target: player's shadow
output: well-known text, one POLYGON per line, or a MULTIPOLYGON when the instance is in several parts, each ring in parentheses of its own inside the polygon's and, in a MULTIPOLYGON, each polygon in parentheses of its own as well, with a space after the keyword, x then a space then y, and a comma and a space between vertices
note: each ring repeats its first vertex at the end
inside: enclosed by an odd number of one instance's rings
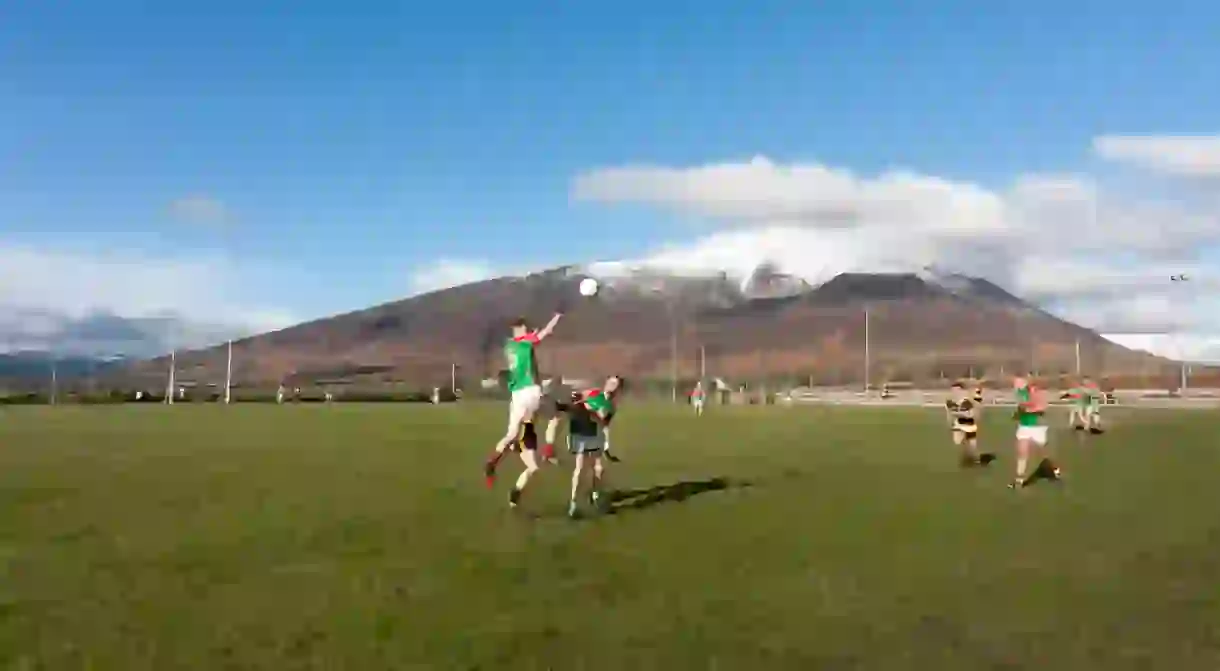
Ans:
POLYGON ((1054 468, 1049 460, 1043 459, 1037 466, 1032 474, 1026 479, 1025 484, 1027 487, 1043 481, 1053 483, 1058 481, 1054 473, 1054 468))
POLYGON ((628 490, 615 490, 609 493, 606 514, 612 514, 624 510, 643 510, 666 502, 681 502, 703 493, 729 490, 731 488, 743 488, 751 486, 750 482, 720 477, 708 478, 710 479, 691 481, 680 481, 672 484, 628 490))

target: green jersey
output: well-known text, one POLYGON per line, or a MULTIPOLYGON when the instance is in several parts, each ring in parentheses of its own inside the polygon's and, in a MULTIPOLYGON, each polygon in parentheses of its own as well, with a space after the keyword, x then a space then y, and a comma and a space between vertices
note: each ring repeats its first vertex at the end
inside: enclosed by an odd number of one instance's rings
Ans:
POLYGON ((1101 393, 1096 387, 1088 386, 1080 386, 1069 391, 1069 394, 1073 401, 1073 404, 1079 409, 1091 408, 1095 409, 1099 407, 1101 403, 1101 393))
POLYGON ((1032 402, 1033 398, 1032 388, 1028 386, 1016 389, 1016 400, 1019 405, 1016 412, 1016 418, 1019 426, 1039 426, 1042 424, 1043 412, 1031 412, 1021 408, 1020 404, 1032 402))
POLYGON ((508 369, 507 385, 511 393, 516 391, 540 384, 540 376, 537 369, 537 362, 535 354, 535 347, 540 341, 536 334, 530 333, 523 336, 510 338, 504 344, 504 353, 508 369))
POLYGON ((595 389, 588 392, 585 401, 585 405, 592 411, 599 414, 604 413, 607 418, 614 414, 615 408, 613 400, 603 392, 595 389))
POLYGON ((1087 407, 1091 404, 1091 392, 1088 388, 1082 387, 1076 387, 1068 390, 1068 396, 1071 400, 1073 405, 1079 409, 1087 407))

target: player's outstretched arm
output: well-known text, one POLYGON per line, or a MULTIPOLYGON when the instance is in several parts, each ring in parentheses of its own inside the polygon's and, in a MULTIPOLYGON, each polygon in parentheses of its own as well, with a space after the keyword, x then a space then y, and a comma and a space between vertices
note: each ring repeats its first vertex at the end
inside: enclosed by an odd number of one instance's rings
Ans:
POLYGON ((563 316, 561 312, 556 312, 544 327, 537 332, 536 337, 539 341, 543 340, 550 336, 560 320, 563 316))

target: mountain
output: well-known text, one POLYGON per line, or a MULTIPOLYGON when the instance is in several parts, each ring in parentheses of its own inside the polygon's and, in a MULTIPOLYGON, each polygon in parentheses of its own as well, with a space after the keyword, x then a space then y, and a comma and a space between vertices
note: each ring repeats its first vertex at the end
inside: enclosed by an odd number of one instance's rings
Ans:
POLYGON ((91 375, 107 373, 121 365, 121 360, 77 356, 53 357, 45 352, 23 352, 0 353, 0 379, 11 381, 35 383, 41 385, 50 379, 52 372, 61 379, 77 378, 91 375))
MULTIPOLYGON (((734 381, 776 376, 827 383, 858 383, 864 373, 866 343, 872 381, 980 374, 996 375, 1028 366, 1045 373, 1074 370, 1078 347, 1083 368, 1096 374, 1169 370, 1168 361, 1122 348, 1087 329, 1061 320, 985 280, 933 270, 898 274, 841 274, 815 286, 765 264, 746 277, 734 278, 724 273, 677 275, 611 263, 587 267, 563 267, 522 277, 495 279, 447 289, 242 340, 234 343, 234 377, 238 383, 271 384, 290 377, 300 380, 404 381, 412 387, 447 386, 454 364, 466 385, 495 374, 501 366, 499 350, 513 316, 526 316, 541 325, 556 308, 569 308, 566 318, 539 353, 543 370, 587 378, 615 371, 632 377, 667 379, 676 360, 678 374, 687 379, 698 375, 701 353, 708 373, 734 381), (587 276, 597 276, 605 287, 595 300, 581 301, 575 285, 587 276)), ((223 381, 226 360, 224 347, 178 353, 178 378, 203 384, 223 381)), ((168 363, 163 357, 129 368, 130 380, 163 385, 168 363)))

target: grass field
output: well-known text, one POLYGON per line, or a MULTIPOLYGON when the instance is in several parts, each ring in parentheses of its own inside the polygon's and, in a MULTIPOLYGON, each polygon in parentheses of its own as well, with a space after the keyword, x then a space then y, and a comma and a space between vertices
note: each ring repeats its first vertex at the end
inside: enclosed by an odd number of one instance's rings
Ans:
POLYGON ((11 669, 560 669, 1140 669, 1219 669, 1220 658, 1220 417, 1208 412, 1111 412, 1112 432, 1083 444, 1057 424, 1052 433, 1068 479, 1010 492, 1012 428, 1004 410, 990 410, 982 438, 1002 456, 990 469, 959 470, 939 412, 919 409, 732 408, 699 419, 665 408, 625 407, 614 440, 624 460, 611 471, 611 486, 631 493, 607 516, 574 522, 564 517, 568 471, 547 468, 517 514, 503 500, 518 465, 506 461, 501 489, 490 493, 481 482, 480 464, 503 422, 501 406, 343 406, 11 409, 0 415, 0 664, 11 669))

